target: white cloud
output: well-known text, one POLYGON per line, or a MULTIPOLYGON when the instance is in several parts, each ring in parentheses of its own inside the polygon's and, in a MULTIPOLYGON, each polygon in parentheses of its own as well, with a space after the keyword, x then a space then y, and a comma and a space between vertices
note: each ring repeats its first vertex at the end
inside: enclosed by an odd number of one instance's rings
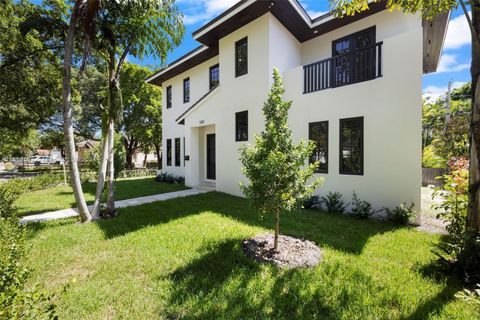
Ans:
POLYGON ((209 20, 213 18, 232 6, 240 0, 179 0, 177 3, 181 6, 184 13, 184 20, 183 20, 186 25, 189 25, 209 20))
MULTIPOLYGON (((439 98, 445 96, 447 91, 448 91, 448 85, 442 86, 436 86, 430 85, 432 86, 427 86, 423 91, 423 98, 425 99, 429 98, 429 101, 435 101, 439 98)), ((460 87, 462 86, 467 82, 453 82, 452 85, 452 90, 460 87)))
MULTIPOLYGON (((464 14, 462 14, 455 18, 450 20, 445 41, 444 46, 444 50, 453 49, 457 49, 463 46, 471 43, 471 36, 466 18, 464 14)), ((469 12, 470 17, 472 12, 469 12)))
POLYGON ((449 54, 445 53, 441 56, 440 60, 436 73, 447 72, 455 72, 465 70, 470 68, 470 63, 459 63, 457 60, 457 55, 455 54, 449 54))
POLYGON ((318 11, 310 10, 306 10, 311 19, 314 19, 328 12, 329 11, 318 11))

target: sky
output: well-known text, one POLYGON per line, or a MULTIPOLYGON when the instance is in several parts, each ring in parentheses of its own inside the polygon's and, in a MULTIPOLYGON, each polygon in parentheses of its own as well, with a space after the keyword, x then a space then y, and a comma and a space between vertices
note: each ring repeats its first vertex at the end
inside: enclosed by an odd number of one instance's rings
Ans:
MULTIPOLYGON (((451 81, 454 88, 458 87, 466 82, 470 81, 470 74, 469 69, 471 61, 471 40, 466 19, 460 8, 452 12, 442 54, 437 72, 423 76, 423 89, 424 97, 429 96, 434 99, 438 98, 446 92, 449 81, 451 81)), ((184 22, 186 29, 185 35, 181 45, 168 55, 167 63, 173 61, 196 47, 200 44, 194 40, 190 34, 237 2, 239 0, 177 0, 177 5, 184 15, 184 22)), ((314 18, 329 11, 329 0, 299 0, 311 17, 314 18)), ((142 60, 135 59, 134 57, 129 57, 129 61, 158 69, 161 65, 158 60, 147 57, 142 60)))

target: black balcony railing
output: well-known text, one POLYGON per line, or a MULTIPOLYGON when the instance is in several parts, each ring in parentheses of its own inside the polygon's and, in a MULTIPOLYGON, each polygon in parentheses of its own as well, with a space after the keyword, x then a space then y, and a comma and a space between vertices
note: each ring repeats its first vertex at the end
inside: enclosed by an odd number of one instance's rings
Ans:
POLYGON ((382 76, 382 49, 383 41, 376 44, 350 52, 334 56, 330 58, 304 66, 304 93, 308 93, 330 88, 338 87, 355 83, 374 79, 382 76))

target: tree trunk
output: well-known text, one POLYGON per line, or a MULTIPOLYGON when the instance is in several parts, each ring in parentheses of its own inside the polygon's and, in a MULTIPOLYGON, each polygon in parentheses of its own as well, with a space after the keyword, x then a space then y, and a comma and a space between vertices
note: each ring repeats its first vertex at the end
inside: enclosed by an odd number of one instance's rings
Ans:
POLYGON ((148 151, 145 150, 143 165, 144 168, 147 168, 147 161, 148 155, 148 151))
POLYGON ((479 38, 480 32, 480 1, 476 1, 471 3, 472 21, 472 63, 471 67, 472 85, 472 104, 470 134, 470 152, 469 175, 469 202, 467 211, 464 249, 460 258, 464 272, 468 275, 478 274, 480 259, 480 254, 477 242, 476 244, 477 237, 480 237, 480 164, 479 160, 480 154, 480 61, 480 42, 479 38))
POLYGON ((72 11, 69 28, 65 42, 65 47, 63 71, 63 91, 62 89, 63 106, 64 131, 68 161, 68 165, 71 178, 71 182, 76 203, 79 211, 80 219, 83 222, 88 222, 92 220, 92 218, 86 203, 83 193, 75 152, 75 147, 73 126, 72 122, 73 114, 71 96, 71 65, 76 27, 78 20, 78 6, 79 2, 77 0, 72 11))
POLYGON ((275 214, 276 221, 275 226, 274 244, 274 251, 277 252, 278 250, 278 242, 280 227, 280 212, 277 210, 275 214))
POLYGON ((472 33, 472 64, 471 68, 472 84, 472 104, 470 142, 469 186, 469 204, 467 214, 467 233, 479 234, 480 228, 480 165, 479 161, 480 153, 480 69, 480 44, 477 37, 480 33, 480 2, 472 3, 472 22, 474 30, 472 33))
POLYGON ((157 158, 157 166, 160 171, 162 168, 162 160, 161 156, 160 145, 156 144, 154 144, 156 154, 157 158))
POLYGON ((130 170, 134 169, 133 156, 136 150, 137 150, 138 144, 135 138, 134 137, 130 137, 130 139, 126 134, 123 139, 124 143, 123 143, 125 148, 126 154, 126 168, 130 170))
POLYGON ((108 126, 108 186, 107 205, 107 209, 106 216, 110 218, 116 216, 116 210, 114 200, 114 123, 113 119, 109 119, 108 126))
POLYGON ((98 174, 97 181, 95 198, 92 210, 92 216, 94 220, 100 217, 100 208, 101 198, 104 188, 107 168, 109 151, 109 136, 107 131, 107 134, 104 133, 104 136, 102 140, 102 148, 101 161, 98 174))

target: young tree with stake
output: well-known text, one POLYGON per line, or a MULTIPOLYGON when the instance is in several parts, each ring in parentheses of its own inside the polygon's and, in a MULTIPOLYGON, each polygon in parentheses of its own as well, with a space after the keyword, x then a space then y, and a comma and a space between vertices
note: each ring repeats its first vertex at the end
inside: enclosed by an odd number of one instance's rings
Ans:
POLYGON ((292 105, 292 101, 283 101, 282 96, 284 92, 282 80, 278 70, 274 68, 273 75, 274 81, 268 99, 265 103, 263 109, 265 117, 265 130, 255 137, 255 143, 251 146, 242 146, 241 151, 241 161, 243 165, 242 171, 249 180, 248 184, 241 183, 241 187, 246 197, 250 199, 258 210, 263 214, 273 214, 276 220, 275 225, 274 250, 278 252, 278 240, 280 229, 280 215, 291 211, 298 207, 299 202, 311 195, 314 190, 322 184, 322 178, 313 178, 319 162, 307 164, 308 160, 315 148, 314 142, 306 142, 302 141, 297 145, 293 144, 292 133, 288 126, 288 112, 292 105))

